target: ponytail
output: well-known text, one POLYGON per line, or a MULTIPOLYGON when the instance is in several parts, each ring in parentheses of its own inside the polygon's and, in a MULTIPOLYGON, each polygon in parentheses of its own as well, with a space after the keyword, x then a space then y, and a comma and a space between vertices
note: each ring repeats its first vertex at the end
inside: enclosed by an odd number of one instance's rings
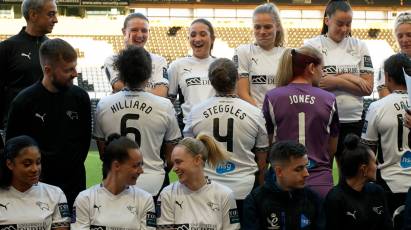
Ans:
POLYGON ((276 78, 277 79, 276 83, 276 87, 286 86, 287 85, 292 81, 293 75, 293 70, 292 55, 291 53, 292 49, 290 48, 286 48, 281 58, 279 63, 278 70, 276 78))

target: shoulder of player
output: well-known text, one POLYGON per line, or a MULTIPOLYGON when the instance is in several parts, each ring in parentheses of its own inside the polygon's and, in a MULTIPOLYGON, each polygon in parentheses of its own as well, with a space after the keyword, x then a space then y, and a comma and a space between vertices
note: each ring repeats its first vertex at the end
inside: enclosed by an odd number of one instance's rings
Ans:
POLYGON ((319 35, 315 37, 309 39, 304 42, 305 45, 313 46, 313 47, 317 48, 322 45, 321 44, 322 39, 325 39, 324 35, 319 35))
POLYGON ((115 58, 119 55, 115 54, 113 54, 105 58, 104 63, 104 65, 108 65, 110 66, 114 64, 114 62, 115 58))
POLYGON ((39 190, 43 191, 47 191, 47 194, 49 194, 53 196, 58 196, 62 194, 64 194, 61 188, 50 184, 39 182, 38 181, 37 185, 33 185, 33 186, 37 186, 39 190))
POLYGON ((24 89, 19 93, 18 93, 16 97, 14 98, 13 103, 17 103, 22 104, 31 103, 43 95, 44 91, 41 86, 41 83, 36 83, 24 89))
POLYGON ((234 197, 233 190, 226 186, 217 182, 213 181, 211 181, 211 183, 209 185, 211 189, 214 193, 223 197, 234 197))
POLYGON ((162 56, 154 53, 148 52, 150 53, 150 57, 151 57, 153 62, 166 62, 166 59, 162 56))
POLYGON ((383 196, 384 194, 385 193, 383 188, 379 185, 373 182, 369 182, 365 184, 364 189, 365 192, 371 194, 375 194, 383 196))
POLYGON ((141 198, 147 200, 152 200, 152 196, 151 194, 147 192, 142 189, 141 189, 136 186, 130 186, 129 188, 132 192, 136 198, 141 198))
POLYGON ((253 50, 255 50, 258 46, 257 47, 255 43, 250 43, 246 44, 242 44, 237 47, 236 50, 237 55, 238 55, 242 56, 247 55, 253 52, 253 50))

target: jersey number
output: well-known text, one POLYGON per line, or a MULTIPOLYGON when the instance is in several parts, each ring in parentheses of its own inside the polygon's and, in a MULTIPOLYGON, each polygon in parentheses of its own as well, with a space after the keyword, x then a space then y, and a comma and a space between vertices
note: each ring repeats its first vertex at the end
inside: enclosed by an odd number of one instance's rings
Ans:
POLYGON ((216 140, 220 142, 226 142, 227 144, 227 151, 232 152, 233 152, 233 132, 234 120, 233 118, 229 118, 227 121, 227 132, 226 136, 221 136, 219 132, 220 128, 219 124, 220 124, 219 120, 218 118, 214 118, 213 121, 213 135, 216 140))
POLYGON ((140 146, 141 146, 141 136, 140 132, 137 128, 133 127, 127 127, 127 121, 130 120, 137 120, 139 119, 139 115, 137 114, 126 114, 122 117, 121 122, 121 126, 120 128, 121 136, 125 136, 130 133, 130 134, 134 134, 135 138, 135 142, 140 146))
POLYGON ((299 114, 298 112, 298 142, 303 145, 305 146, 305 114, 304 112, 300 112, 299 114))

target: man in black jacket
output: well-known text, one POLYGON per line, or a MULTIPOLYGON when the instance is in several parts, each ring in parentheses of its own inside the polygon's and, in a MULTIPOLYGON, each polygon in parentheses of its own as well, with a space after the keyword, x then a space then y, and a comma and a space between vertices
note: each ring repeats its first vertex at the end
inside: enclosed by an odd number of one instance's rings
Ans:
POLYGON ((45 34, 51 33, 55 23, 57 23, 57 8, 55 0, 24 0, 21 7, 23 15, 27 24, 18 34, 7 39, 0 43, 0 96, 1 100, 0 107, 0 130, 4 129, 10 104, 16 95, 22 90, 40 80, 43 76, 39 60, 39 50, 40 46, 47 38, 45 34))
POLYGON ((62 39, 51 39, 44 42, 40 48, 40 59, 44 74, 42 81, 32 85, 18 94, 11 104, 6 133, 6 139, 21 135, 27 135, 32 137, 38 142, 41 152, 42 173, 40 180, 46 183, 59 186, 66 195, 69 206, 71 208, 78 193, 86 188, 86 181, 84 164, 89 148, 91 137, 91 107, 88 93, 73 84, 73 80, 77 75, 76 69, 77 55, 73 47, 62 39))
POLYGON ((304 187, 305 180, 309 175, 307 169, 308 160, 306 150, 303 145, 293 141, 281 141, 273 145, 270 154, 269 159, 271 167, 266 176, 265 184, 251 192, 247 197, 244 204, 244 224, 241 228, 246 230, 255 229, 294 229, 292 230, 302 229, 306 230, 313 229, 317 230, 324 229, 324 220, 322 211, 322 201, 317 194, 308 188, 304 187))

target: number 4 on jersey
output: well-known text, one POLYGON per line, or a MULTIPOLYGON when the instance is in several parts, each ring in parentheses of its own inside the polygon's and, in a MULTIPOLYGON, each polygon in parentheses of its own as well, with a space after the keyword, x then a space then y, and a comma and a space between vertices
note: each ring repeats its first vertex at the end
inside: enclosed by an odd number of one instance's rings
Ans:
POLYGON ((227 121, 227 129, 226 136, 221 136, 219 130, 220 132, 220 122, 219 118, 214 118, 213 121, 213 135, 216 140, 220 142, 226 142, 227 144, 227 151, 232 152, 233 152, 233 134, 234 120, 233 118, 229 118, 227 121))

